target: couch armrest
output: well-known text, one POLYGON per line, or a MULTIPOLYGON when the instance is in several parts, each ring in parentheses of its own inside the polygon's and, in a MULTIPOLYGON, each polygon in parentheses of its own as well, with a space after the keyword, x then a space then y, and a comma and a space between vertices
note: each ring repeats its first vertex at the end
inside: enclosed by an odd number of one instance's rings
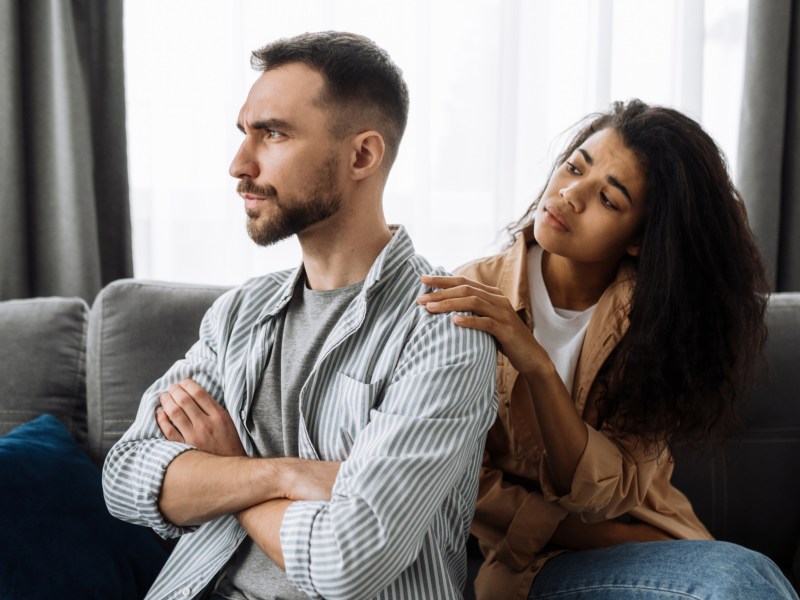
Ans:
POLYGON ((88 312, 88 305, 80 298, 53 298, 0 301, 0 435, 44 413, 50 413, 62 422, 76 441, 86 448, 87 426, 85 376, 85 346, 88 312))

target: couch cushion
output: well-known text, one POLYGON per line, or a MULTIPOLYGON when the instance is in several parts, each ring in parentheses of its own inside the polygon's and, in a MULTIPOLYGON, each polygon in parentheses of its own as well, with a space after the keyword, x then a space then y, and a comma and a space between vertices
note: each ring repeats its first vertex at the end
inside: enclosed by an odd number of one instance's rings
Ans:
POLYGON ((116 281, 103 289, 94 302, 90 313, 87 367, 87 402, 89 413, 89 452, 97 464, 101 463, 110 448, 127 429, 135 417, 143 392, 177 360, 182 357, 198 337, 199 326, 203 316, 215 299, 228 288, 217 286, 206 286, 127 279, 116 281))
POLYGON ((12 300, 0 302, 0 435, 46 412, 53 414, 60 420, 79 443, 85 444, 87 436, 86 395, 85 386, 85 347, 88 307, 81 298, 37 298, 24 300, 12 300))
POLYGON ((673 481, 691 500, 698 515, 715 537, 740 544, 768 555, 787 573, 791 570, 793 554, 800 536, 800 512, 797 507, 800 493, 800 395, 800 293, 777 293, 771 297, 767 314, 769 332, 763 368, 742 412, 744 431, 733 434, 724 447, 715 454, 684 451, 676 453, 676 467, 673 481))
POLYGON ((167 555, 151 531, 115 519, 105 509, 100 472, 57 419, 49 415, 43 415, 0 438, 0 524, 3 542, 0 546, 0 597, 18 600, 50 598, 94 598, 137 599, 143 597, 164 563, 167 555))

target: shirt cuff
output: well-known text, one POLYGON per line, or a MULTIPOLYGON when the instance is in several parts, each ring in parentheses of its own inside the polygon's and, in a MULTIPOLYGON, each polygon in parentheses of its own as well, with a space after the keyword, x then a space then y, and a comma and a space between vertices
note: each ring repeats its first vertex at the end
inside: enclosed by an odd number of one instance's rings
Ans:
POLYGON ((571 513, 594 512, 602 507, 598 505, 598 491, 605 487, 602 483, 619 477, 619 451, 604 435, 592 427, 585 425, 588 433, 587 442, 576 468, 571 484, 569 493, 559 495, 557 486, 551 475, 546 455, 542 456, 539 469, 542 494, 547 501, 556 503, 571 513))
POLYGON ((280 531, 280 541, 284 559, 286 575, 299 589, 312 598, 321 598, 313 584, 310 571, 311 563, 311 535, 317 517, 328 503, 323 501, 296 501, 291 504, 285 512, 280 531))
POLYGON ((161 440, 146 441, 140 453, 145 463, 142 468, 143 472, 158 474, 144 483, 136 497, 137 508, 140 514, 145 515, 152 514, 148 520, 152 529, 164 539, 177 537, 194 531, 197 527, 179 527, 166 520, 158 507, 158 502, 166 471, 171 462, 181 454, 187 451, 196 449, 193 446, 178 442, 165 442, 161 440))

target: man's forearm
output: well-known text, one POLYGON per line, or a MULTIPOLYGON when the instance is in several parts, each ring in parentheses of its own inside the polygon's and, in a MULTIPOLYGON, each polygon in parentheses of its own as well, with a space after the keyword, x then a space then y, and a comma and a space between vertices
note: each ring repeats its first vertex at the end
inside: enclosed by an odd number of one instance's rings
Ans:
POLYGON ((164 517, 173 524, 181 526, 198 525, 220 516, 234 513, 275 498, 283 498, 286 494, 284 471, 280 463, 285 459, 265 459, 245 457, 222 457, 195 450, 182 453, 171 462, 165 473, 158 502, 159 509, 164 517))
POLYGON ((236 516, 242 526, 256 543, 273 562, 282 569, 286 569, 280 539, 280 530, 286 510, 293 502, 289 500, 276 499, 268 501, 241 511, 236 516))

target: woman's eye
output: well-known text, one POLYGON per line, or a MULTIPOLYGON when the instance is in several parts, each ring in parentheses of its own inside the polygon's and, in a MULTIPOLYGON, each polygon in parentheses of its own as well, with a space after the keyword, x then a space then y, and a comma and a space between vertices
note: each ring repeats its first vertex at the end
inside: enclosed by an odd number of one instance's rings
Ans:
POLYGON ((568 161, 565 162, 567 171, 572 174, 576 175, 580 175, 581 173, 579 169, 572 163, 568 161))
POLYGON ((601 201, 604 205, 610 209, 616 211, 620 209, 603 193, 600 194, 601 201))

